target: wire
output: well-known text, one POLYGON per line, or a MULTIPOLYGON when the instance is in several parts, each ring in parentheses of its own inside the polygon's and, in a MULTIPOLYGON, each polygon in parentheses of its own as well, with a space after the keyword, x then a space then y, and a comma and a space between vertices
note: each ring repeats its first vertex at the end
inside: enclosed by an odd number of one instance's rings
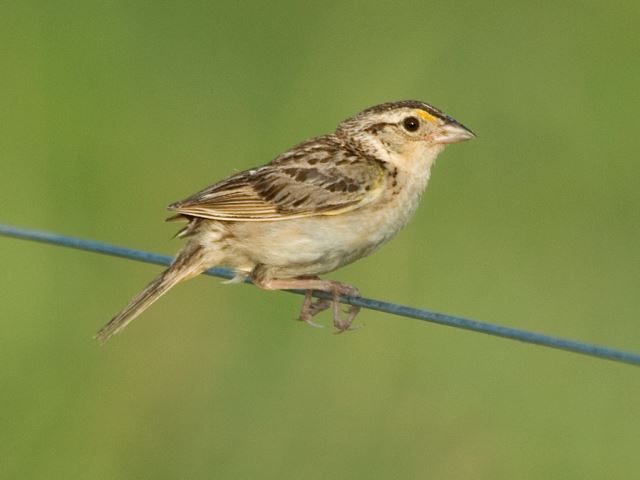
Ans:
MULTIPOLYGON (((478 321, 371 299, 362 297, 343 297, 340 302, 395 315, 402 316, 491 335, 572 352, 629 364, 640 365, 640 353, 629 352, 568 339, 478 321)), ((170 256, 163 255, 111 245, 94 241, 0 224, 0 235, 8 236, 88 251, 161 265, 169 265, 172 260, 170 256)), ((204 272, 208 275, 230 279, 234 278, 234 273, 227 269, 217 267, 204 272)), ((330 299, 329 295, 323 292, 314 292, 315 297, 330 299)), ((301 290, 290 290, 294 293, 303 294, 301 290)))

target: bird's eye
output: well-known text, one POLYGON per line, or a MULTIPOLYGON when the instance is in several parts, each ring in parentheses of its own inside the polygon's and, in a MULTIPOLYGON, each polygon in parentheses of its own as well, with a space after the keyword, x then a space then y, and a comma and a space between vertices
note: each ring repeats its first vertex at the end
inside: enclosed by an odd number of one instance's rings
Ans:
POLYGON ((418 130, 420 123, 419 125, 419 120, 415 117, 409 116, 411 117, 406 117, 403 121, 403 126, 406 130, 410 132, 414 132, 418 130))

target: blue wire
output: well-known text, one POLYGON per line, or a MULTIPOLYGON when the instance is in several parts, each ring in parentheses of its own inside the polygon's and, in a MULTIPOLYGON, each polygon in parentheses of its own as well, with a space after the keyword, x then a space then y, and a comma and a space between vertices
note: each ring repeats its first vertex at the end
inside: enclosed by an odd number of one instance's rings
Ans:
MULTIPOLYGON (((557 337, 478 321, 376 300, 362 297, 343 297, 343 303, 392 314, 501 337, 591 356, 640 366, 640 354, 557 337)), ((167 266, 172 261, 172 257, 102 243, 53 233, 36 231, 0 224, 0 235, 30 240, 57 245, 167 266)), ((233 271, 217 267, 204 272, 208 275, 230 279, 234 277, 233 271)), ((323 292, 314 292, 315 297, 331 299, 329 295, 323 292)), ((301 290, 290 290, 294 293, 303 294, 301 290)))

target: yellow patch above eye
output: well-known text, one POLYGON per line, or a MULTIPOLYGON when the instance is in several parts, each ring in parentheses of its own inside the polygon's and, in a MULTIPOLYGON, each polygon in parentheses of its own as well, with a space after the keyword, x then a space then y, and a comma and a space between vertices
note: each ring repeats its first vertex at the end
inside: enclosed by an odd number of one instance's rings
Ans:
POLYGON ((433 123, 437 122, 437 118, 427 112, 419 109, 420 110, 416 110, 416 114, 425 120, 433 123))

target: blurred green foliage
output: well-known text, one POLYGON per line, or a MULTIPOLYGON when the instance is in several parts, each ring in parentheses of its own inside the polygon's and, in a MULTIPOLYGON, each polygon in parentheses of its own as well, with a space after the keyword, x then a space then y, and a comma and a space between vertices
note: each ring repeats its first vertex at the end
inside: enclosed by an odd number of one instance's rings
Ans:
MULTIPOLYGON (((640 3, 631 0, 615 2, 304 2, 4 2, 0 7, 0 134, 2 222, 85 237, 165 253, 176 252, 175 225, 163 223, 165 206, 236 170, 260 165, 302 139, 332 130, 339 121, 376 102, 413 98, 433 103, 478 132, 478 140, 449 148, 441 157, 415 220, 389 245, 370 258, 336 272, 332 277, 358 285, 367 296, 638 351, 639 347, 640 225, 640 93, 640 3)), ((636 368, 364 311, 358 319, 366 328, 340 336, 294 323, 301 298, 200 278, 176 289, 102 349, 90 336, 158 271, 157 267, 0 237, 0 323, 0 477, 37 479, 190 478, 339 478, 541 479, 628 478, 637 473, 640 381, 636 368)))

